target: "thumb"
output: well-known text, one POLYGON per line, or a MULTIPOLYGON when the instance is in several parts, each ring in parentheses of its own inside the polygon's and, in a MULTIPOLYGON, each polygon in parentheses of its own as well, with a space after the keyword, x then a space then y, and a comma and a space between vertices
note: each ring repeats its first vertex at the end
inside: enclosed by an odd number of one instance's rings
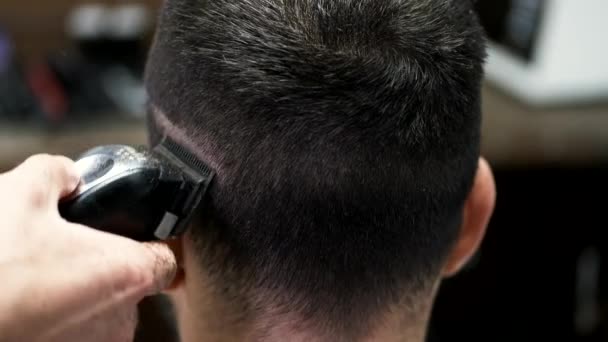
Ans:
POLYGON ((159 293, 168 288, 173 282, 177 274, 178 266, 176 256, 166 243, 158 242, 150 242, 140 244, 144 273, 146 271, 145 278, 149 280, 145 295, 154 295, 159 293))
POLYGON ((7 174, 13 180, 15 184, 19 184, 19 188, 27 192, 35 204, 44 204, 55 203, 61 198, 68 195, 74 191, 80 182, 80 176, 74 161, 62 156, 54 156, 42 154, 30 157, 20 165, 7 174))

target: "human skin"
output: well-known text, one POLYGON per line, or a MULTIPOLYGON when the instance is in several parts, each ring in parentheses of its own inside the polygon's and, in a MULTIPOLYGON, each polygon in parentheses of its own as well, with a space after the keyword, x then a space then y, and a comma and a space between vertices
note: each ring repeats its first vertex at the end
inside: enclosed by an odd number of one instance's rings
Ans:
POLYGON ((0 295, 0 341, 88 341, 132 341, 137 322, 137 305, 144 297, 156 294, 167 288, 174 279, 177 267, 175 256, 165 243, 144 244, 65 221, 58 212, 58 202, 77 188, 80 179, 74 162, 64 157, 39 155, 30 158, 13 170, 0 175, 0 208, 2 215, 0 226, 0 277, 3 286, 0 295))

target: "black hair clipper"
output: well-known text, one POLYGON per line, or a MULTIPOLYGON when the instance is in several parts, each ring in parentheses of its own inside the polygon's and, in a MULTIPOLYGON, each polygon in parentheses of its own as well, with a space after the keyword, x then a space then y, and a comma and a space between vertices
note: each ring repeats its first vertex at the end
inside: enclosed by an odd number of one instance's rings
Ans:
POLYGON ((79 157, 76 163, 81 173, 81 183, 76 192, 60 203, 59 210, 62 217, 68 221, 140 241, 164 240, 179 235, 185 231, 192 217, 201 206, 210 183, 214 176, 214 172, 185 149, 168 138, 164 138, 160 144, 151 150, 141 147, 136 148, 122 145, 110 145, 93 148, 79 157))

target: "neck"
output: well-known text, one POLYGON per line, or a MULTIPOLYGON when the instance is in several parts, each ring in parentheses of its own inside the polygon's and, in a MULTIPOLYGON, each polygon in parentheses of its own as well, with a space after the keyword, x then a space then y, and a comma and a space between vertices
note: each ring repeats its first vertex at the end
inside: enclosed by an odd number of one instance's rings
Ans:
MULTIPOLYGON (((184 292, 172 296, 177 312, 181 342, 281 342, 285 341, 296 342, 339 342, 354 341, 350 338, 339 339, 335 336, 322 336, 315 333, 298 324, 300 320, 284 316, 279 319, 252 318, 235 311, 224 303, 220 303, 211 296, 201 301, 200 295, 195 299, 189 299, 184 292), (192 306, 194 303, 203 305, 192 306)), ((398 312, 388 314, 368 336, 360 338, 357 342, 372 342, 376 341, 391 342, 423 342, 426 336, 427 324, 430 310, 426 310, 418 313, 415 317, 398 312)))
MULTIPOLYGON (((286 314, 284 310, 274 310, 269 303, 250 297, 255 295, 229 286, 218 288, 218 282, 213 280, 208 272, 202 271, 194 254, 189 252, 194 248, 186 248, 183 259, 185 273, 182 285, 170 293, 176 312, 182 342, 327 342, 373 342, 377 341, 390 342, 421 342, 425 340, 427 327, 433 301, 438 288, 439 282, 430 287, 429 291, 423 291, 416 296, 415 304, 408 300, 395 304, 379 317, 375 317, 368 335, 357 339, 349 338, 338 339, 335 335, 319 334, 318 330, 302 324, 307 320, 292 314, 286 314)), ((272 295, 260 297, 272 298, 272 295)))

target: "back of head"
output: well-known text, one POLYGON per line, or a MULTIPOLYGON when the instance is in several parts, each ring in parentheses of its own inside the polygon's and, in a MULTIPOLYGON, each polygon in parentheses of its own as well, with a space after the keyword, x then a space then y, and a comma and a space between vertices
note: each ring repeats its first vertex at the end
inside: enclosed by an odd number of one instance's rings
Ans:
POLYGON ((352 340, 365 334, 383 312, 403 303, 412 303, 436 281, 439 269, 458 233, 464 201, 471 186, 479 157, 480 87, 485 47, 482 32, 469 0, 168 0, 164 6, 156 41, 149 58, 146 84, 157 115, 150 116, 154 129, 172 134, 218 172, 210 193, 209 220, 193 228, 191 234, 200 251, 200 263, 232 298, 243 298, 253 316, 271 307, 273 312, 300 317, 302 325, 330 335, 352 340))

